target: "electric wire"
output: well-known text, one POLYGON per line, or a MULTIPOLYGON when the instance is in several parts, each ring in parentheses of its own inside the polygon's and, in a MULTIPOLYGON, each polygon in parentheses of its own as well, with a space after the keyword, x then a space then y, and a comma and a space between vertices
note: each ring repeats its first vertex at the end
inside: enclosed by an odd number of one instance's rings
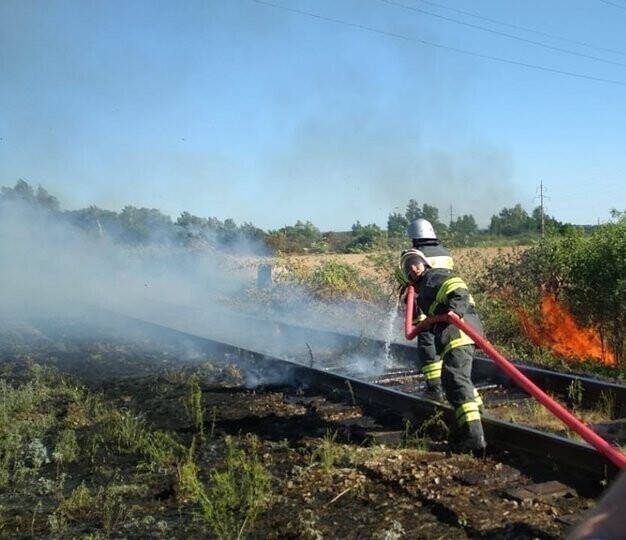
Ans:
POLYGON ((493 34, 527 43, 559 52, 620 66, 626 67, 625 63, 614 61, 591 55, 574 51, 560 47, 550 45, 504 32, 488 28, 431 12, 412 6, 407 5, 393 0, 378 0, 386 4, 395 6, 418 13, 482 31, 493 34))
POLYGON ((621 9, 626 10, 626 6, 621 5, 607 0, 598 0, 601 2, 611 6, 616 7, 621 9))
POLYGON ((616 54, 626 56, 626 52, 610 48, 603 47, 585 42, 571 39, 560 36, 513 24, 480 15, 441 4, 427 0, 416 0, 421 3, 430 5, 440 9, 446 10, 461 14, 470 17, 506 27, 561 41, 597 50, 616 54))
POLYGON ((361 24, 343 20, 314 13, 273 3, 266 0, 248 0, 257 4, 298 14, 321 20, 386 36, 439 49, 498 62, 561 75, 592 81, 622 86, 626 86, 626 82, 620 80, 610 79, 583 74, 509 59, 449 46, 434 42, 411 37, 393 32, 382 30, 361 24))

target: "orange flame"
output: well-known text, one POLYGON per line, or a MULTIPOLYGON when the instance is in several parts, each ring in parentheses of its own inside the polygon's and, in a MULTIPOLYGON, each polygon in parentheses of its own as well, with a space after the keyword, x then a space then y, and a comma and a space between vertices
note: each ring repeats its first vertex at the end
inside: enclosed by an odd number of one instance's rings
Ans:
POLYGON ((542 299, 541 310, 541 323, 535 323, 522 308, 518 312, 524 333, 536 346, 547 346, 556 353, 566 358, 591 358, 607 365, 616 365, 616 359, 614 354, 604 348, 599 334, 595 329, 581 327, 574 319, 570 313, 551 296, 547 295, 542 299))

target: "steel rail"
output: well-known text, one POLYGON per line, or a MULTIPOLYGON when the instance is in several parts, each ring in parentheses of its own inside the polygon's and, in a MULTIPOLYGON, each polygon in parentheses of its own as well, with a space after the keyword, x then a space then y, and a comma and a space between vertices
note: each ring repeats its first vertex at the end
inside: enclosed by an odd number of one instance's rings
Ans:
MULTIPOLYGON (((275 343, 288 344, 284 349, 287 356, 294 357, 298 354, 290 345, 294 343, 309 344, 313 349, 329 347, 335 350, 357 348, 366 344, 374 351, 382 351, 388 348, 390 354, 399 363, 411 368, 416 368, 417 354, 414 344, 395 342, 388 343, 379 339, 323 329, 307 327, 277 320, 262 319, 232 311, 220 310, 217 317, 212 317, 212 323, 217 318, 221 325, 217 333, 209 325, 202 331, 212 333, 212 338, 220 334, 226 326, 238 333, 229 341, 235 341, 245 347, 266 339, 268 335, 280 334, 275 343), (242 341, 241 329, 247 329, 249 341, 242 341)), ((595 407, 602 397, 614 397, 616 416, 626 416, 626 386, 578 374, 559 372, 526 364, 512 359, 516 368, 545 391, 567 397, 573 385, 580 385, 580 406, 595 407)), ((492 360, 486 357, 476 356, 473 363, 472 376, 475 381, 488 381, 507 387, 515 386, 514 381, 492 360)), ((149 314, 139 316, 145 320, 154 320, 154 313, 174 312, 176 319, 192 318, 201 320, 206 309, 154 302, 150 305, 149 314)), ((300 355, 303 358, 310 353, 301 347, 300 355)), ((227 337, 219 337, 221 341, 228 342, 227 337)), ((274 350, 265 352, 274 354, 274 350)))
MULTIPOLYGON (((330 399, 342 399, 381 413, 391 413, 401 418, 417 420, 430 418, 438 411, 442 411, 444 419, 451 425, 454 421, 454 412, 450 406, 350 377, 306 366, 298 363, 182 331, 154 322, 126 316, 137 324, 157 331, 160 336, 179 341, 186 345, 190 344, 218 360, 235 362, 246 370, 251 379, 262 386, 282 385, 297 388, 304 387, 322 393, 330 399)), ((617 474, 618 468, 589 445, 527 427, 501 421, 487 416, 482 418, 489 449, 509 451, 520 454, 529 455, 593 475, 599 480, 611 478, 617 474)))

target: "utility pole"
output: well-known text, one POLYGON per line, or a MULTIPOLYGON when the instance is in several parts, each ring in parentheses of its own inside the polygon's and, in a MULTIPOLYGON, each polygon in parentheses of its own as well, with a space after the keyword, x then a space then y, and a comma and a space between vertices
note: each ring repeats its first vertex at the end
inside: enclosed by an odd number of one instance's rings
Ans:
POLYGON ((543 205, 543 179, 540 184, 541 196, 541 238, 543 238, 546 233, 546 225, 545 221, 543 217, 544 216, 543 205))
POLYGON ((450 218, 450 225, 452 225, 453 221, 453 207, 451 203, 449 208, 450 218))
POLYGON ((544 204, 544 194, 543 183, 541 179, 540 184, 540 206, 541 228, 541 238, 543 239, 545 235, 544 204))

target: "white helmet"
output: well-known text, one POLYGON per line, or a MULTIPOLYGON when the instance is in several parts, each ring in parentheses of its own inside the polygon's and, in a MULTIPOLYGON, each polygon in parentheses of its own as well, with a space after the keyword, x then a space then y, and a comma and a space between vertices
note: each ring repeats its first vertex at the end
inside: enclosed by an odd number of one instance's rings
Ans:
POLYGON ((399 266, 404 276, 408 279, 409 277, 409 272, 411 268, 411 265, 420 262, 429 267, 431 266, 428 260, 424 254, 420 250, 413 248, 405 250, 401 253, 401 257, 399 266))
POLYGON ((408 235, 410 239, 417 240, 437 240, 437 236, 431 223, 423 218, 419 218, 411 222, 407 230, 408 235))

